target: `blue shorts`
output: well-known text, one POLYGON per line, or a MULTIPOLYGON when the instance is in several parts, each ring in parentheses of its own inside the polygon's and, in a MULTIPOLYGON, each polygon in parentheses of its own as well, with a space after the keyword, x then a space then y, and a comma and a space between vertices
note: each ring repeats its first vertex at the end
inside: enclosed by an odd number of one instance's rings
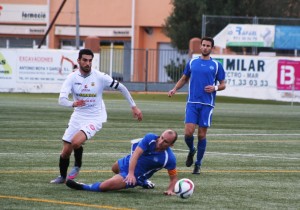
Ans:
POLYGON ((187 103, 186 107, 185 122, 186 123, 191 123, 199 125, 199 127, 209 127, 211 126, 213 110, 214 109, 212 106, 200 104, 201 103, 187 103))
POLYGON ((119 174, 124 178, 126 178, 127 174, 128 176, 128 171, 129 165, 130 155, 127 156, 118 160, 118 165, 120 170, 119 174))

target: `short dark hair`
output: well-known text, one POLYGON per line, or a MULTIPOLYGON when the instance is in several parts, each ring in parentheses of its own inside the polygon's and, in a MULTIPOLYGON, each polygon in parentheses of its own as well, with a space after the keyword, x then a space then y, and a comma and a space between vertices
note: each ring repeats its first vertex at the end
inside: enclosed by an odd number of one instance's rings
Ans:
POLYGON ((211 42, 212 47, 214 47, 214 41, 212 37, 208 37, 206 36, 202 38, 201 41, 201 45, 204 39, 205 40, 211 42))
POLYGON ((94 55, 94 53, 89 49, 81 49, 79 52, 78 59, 81 59, 83 54, 87 55, 91 55, 93 59, 94 55))

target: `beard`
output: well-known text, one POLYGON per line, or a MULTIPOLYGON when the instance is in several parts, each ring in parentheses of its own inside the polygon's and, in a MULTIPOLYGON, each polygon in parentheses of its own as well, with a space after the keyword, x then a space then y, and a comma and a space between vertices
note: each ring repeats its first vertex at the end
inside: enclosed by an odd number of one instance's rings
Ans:
POLYGON ((83 67, 85 66, 80 66, 80 68, 83 72, 88 73, 91 71, 91 66, 87 66, 83 67))
POLYGON ((202 52, 202 55, 205 56, 209 56, 210 54, 210 52, 202 52))

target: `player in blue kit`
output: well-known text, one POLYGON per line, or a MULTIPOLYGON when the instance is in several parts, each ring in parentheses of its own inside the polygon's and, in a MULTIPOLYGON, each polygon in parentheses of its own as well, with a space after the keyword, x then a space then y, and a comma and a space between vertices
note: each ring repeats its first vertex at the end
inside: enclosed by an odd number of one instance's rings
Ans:
POLYGON ((214 40, 209 37, 203 37, 201 40, 201 44, 200 48, 202 53, 201 56, 194 57, 187 63, 182 76, 176 84, 174 88, 168 92, 168 96, 170 97, 174 95, 178 89, 182 88, 185 84, 189 82, 188 94, 185 117, 185 141, 189 149, 189 153, 186 162, 186 166, 189 167, 193 164, 193 156, 197 153, 193 174, 200 174, 200 169, 206 148, 207 138, 206 140, 207 129, 211 126, 213 110, 215 105, 216 91, 220 91, 226 89, 225 78, 225 72, 220 62, 217 61, 211 58, 210 55, 214 46, 214 40), (194 145, 194 133, 197 126, 198 128, 198 143, 196 148, 194 145))
POLYGON ((89 185, 76 182, 73 180, 67 180, 66 185, 71 188, 79 190, 83 190, 101 192, 131 188, 138 186, 148 185, 148 179, 156 172, 164 168, 168 170, 170 181, 167 191, 164 192, 165 195, 176 195, 173 191, 175 185, 177 181, 176 158, 173 152, 170 148, 174 144, 177 139, 177 135, 176 131, 168 129, 163 132, 160 136, 150 133, 146 134, 139 142, 133 142, 131 154, 128 155, 114 163, 112 170, 116 175, 109 179, 102 182, 97 182, 89 185))

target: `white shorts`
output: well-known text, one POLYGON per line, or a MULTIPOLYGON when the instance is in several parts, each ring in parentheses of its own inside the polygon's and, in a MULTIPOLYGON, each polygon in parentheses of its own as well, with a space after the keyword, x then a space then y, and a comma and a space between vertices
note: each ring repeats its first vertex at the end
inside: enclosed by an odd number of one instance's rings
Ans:
POLYGON ((98 120, 100 119, 95 120, 91 119, 87 120, 79 119, 76 119, 76 121, 74 116, 72 116, 69 122, 68 127, 65 131, 65 132, 62 138, 63 140, 71 143, 74 136, 78 131, 82 130, 85 134, 87 138, 88 139, 92 138, 102 127, 102 123, 104 123, 98 120))

